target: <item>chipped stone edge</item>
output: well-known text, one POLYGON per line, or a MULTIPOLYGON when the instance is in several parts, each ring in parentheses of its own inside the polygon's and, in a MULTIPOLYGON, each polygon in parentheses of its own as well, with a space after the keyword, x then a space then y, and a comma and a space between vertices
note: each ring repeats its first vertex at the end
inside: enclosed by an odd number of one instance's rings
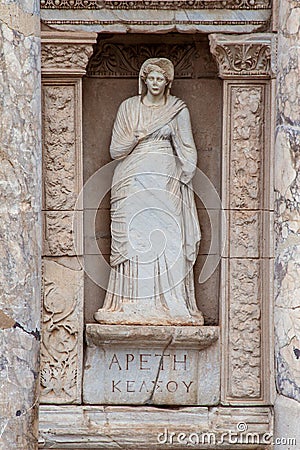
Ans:
MULTIPOLYGON (((91 449, 125 448, 130 449, 136 448, 140 450, 165 449, 171 448, 170 443, 157 442, 159 434, 162 442, 164 430, 178 434, 184 432, 189 435, 193 433, 199 435, 206 432, 215 436, 216 444, 212 447, 206 443, 202 445, 194 445, 193 448, 210 448, 219 449, 232 447, 221 440, 223 435, 229 432, 236 433, 240 423, 247 426, 247 433, 257 433, 262 441, 263 437, 268 435, 271 440, 273 433, 273 412, 271 407, 234 408, 230 407, 184 407, 171 410, 165 408, 118 406, 40 406, 40 429, 39 448, 44 449, 84 448, 91 449)), ((251 444, 242 444, 243 449, 253 449, 255 445, 251 444)), ((263 449, 271 448, 268 442, 265 446, 262 442, 258 448, 263 449)), ((187 446, 178 446, 174 443, 179 448, 186 448, 187 446)))
POLYGON ((142 346, 157 345, 164 345, 169 341, 171 345, 179 346, 182 345, 186 348, 192 348, 203 349, 208 347, 218 340, 219 336, 219 327, 207 326, 152 326, 124 325, 114 325, 86 324, 86 338, 88 346, 94 345, 98 346, 102 346, 107 344, 112 345, 118 344, 119 345, 137 343, 142 346))

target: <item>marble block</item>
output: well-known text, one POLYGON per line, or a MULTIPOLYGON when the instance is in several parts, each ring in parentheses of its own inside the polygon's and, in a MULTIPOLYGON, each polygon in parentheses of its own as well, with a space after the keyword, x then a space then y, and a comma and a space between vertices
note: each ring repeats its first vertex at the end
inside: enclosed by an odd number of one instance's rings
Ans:
POLYGON ((212 405, 218 403, 220 395, 219 352, 218 339, 219 331, 218 327, 174 326, 144 326, 87 324, 86 331, 87 350, 83 381, 84 385, 83 389, 84 403, 89 404, 105 404, 118 405, 122 404, 141 405, 212 405))

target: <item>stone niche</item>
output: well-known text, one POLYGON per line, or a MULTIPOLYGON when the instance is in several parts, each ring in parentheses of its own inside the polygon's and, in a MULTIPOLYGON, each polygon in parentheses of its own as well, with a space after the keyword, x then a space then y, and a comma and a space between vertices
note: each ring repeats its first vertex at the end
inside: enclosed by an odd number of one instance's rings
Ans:
MULTIPOLYGON (((174 33, 166 35, 139 35, 129 36, 116 35, 100 36, 87 68, 87 73, 83 80, 83 170, 85 183, 98 170, 110 161, 109 148, 113 123, 118 107, 123 100, 131 96, 137 95, 138 83, 138 72, 141 65, 147 58, 157 56, 170 58, 175 63, 175 78, 172 88, 172 94, 184 100, 190 111, 195 142, 198 152, 198 166, 211 181, 219 194, 221 183, 222 93, 222 83, 218 77, 216 64, 209 50, 208 37, 204 35, 182 35, 174 33)), ((85 278, 85 320, 89 323, 94 322, 93 313, 102 306, 105 294, 105 275, 99 280, 98 274, 104 270, 97 256, 100 252, 108 262, 110 251, 110 207, 108 194, 104 198, 97 213, 90 208, 84 212, 85 237, 85 266, 87 274, 85 278)), ((207 255, 220 253, 218 248, 210 248, 211 240, 211 217, 216 225, 217 212, 210 211, 210 216, 197 195, 196 200, 202 235, 200 250, 194 270, 196 295, 199 309, 203 312, 206 325, 218 325, 218 314, 219 284, 220 272, 219 266, 205 283, 198 284, 199 275, 207 255)))
MULTIPOLYGON (((218 404, 220 397, 220 372, 218 320, 219 284, 219 270, 218 266, 206 283, 199 284, 198 280, 201 269, 208 254, 219 253, 219 249, 210 247, 211 225, 208 213, 199 197, 197 197, 197 206, 202 235, 201 245, 194 272, 198 307, 204 314, 206 327, 182 326, 138 326, 94 324, 93 314, 102 306, 107 282, 105 276, 99 277, 106 269, 100 265, 99 253, 103 254, 102 264, 110 259, 110 209, 108 193, 101 202, 97 211, 90 206, 90 201, 86 197, 84 213, 85 307, 86 335, 87 346, 83 382, 83 402, 89 404, 112 404, 207 405, 218 404)), ((169 57, 175 66, 175 77, 172 87, 172 94, 184 100, 190 111, 195 142, 198 153, 198 166, 209 178, 215 187, 216 192, 220 193, 221 124, 222 116, 222 87, 217 75, 217 68, 209 49, 207 35, 185 36, 177 34, 165 36, 154 35, 116 36, 100 36, 87 66, 87 73, 83 80, 83 164, 84 182, 88 182, 92 175, 110 161, 109 148, 113 123, 118 107, 123 100, 137 94, 139 68, 148 57, 169 57)), ((213 216, 218 212, 210 211, 213 216)))

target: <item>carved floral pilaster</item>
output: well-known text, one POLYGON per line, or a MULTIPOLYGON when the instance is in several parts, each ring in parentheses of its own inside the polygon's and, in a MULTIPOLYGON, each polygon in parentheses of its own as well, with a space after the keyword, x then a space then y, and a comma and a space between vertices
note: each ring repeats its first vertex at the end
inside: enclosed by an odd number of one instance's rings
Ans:
POLYGON ((82 77, 85 73, 88 60, 93 50, 92 46, 97 36, 93 33, 70 33, 52 31, 42 33, 42 67, 43 147, 43 200, 44 234, 43 245, 44 263, 43 316, 41 362, 41 403, 81 403, 81 379, 83 350, 83 271, 80 264, 82 252, 82 204, 75 203, 83 185, 82 155, 82 77), (80 245, 74 248, 74 237, 80 245))
POLYGON ((238 36, 224 35, 210 35, 211 51, 218 64, 220 77, 224 79, 223 146, 222 202, 227 214, 227 240, 222 262, 222 292, 221 296, 223 332, 223 365, 222 369, 223 387, 222 399, 225 404, 265 404, 270 402, 270 384, 269 380, 271 368, 270 354, 271 306, 272 275, 269 270, 272 252, 270 235, 273 205, 270 196, 272 180, 270 134, 270 79, 273 75, 272 71, 273 37, 268 34, 238 36))

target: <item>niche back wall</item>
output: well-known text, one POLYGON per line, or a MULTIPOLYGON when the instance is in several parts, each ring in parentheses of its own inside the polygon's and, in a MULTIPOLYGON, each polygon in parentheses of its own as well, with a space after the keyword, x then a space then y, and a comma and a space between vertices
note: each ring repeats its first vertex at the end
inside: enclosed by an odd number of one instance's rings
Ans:
MULTIPOLYGON (((194 137, 198 153, 198 166, 208 177, 219 194, 221 183, 222 88, 221 80, 217 76, 217 69, 209 50, 208 40, 205 35, 191 35, 170 34, 166 35, 118 35, 100 36, 88 65, 87 75, 83 80, 83 162, 85 182, 100 168, 111 161, 109 148, 113 123, 119 106, 122 101, 138 93, 138 71, 142 62, 149 57, 168 57, 175 64, 175 78, 171 93, 185 101, 190 111, 194 137)), ((219 279, 220 275, 219 266, 206 283, 200 285, 197 279, 209 251, 217 253, 218 249, 210 249, 211 227, 208 215, 201 201, 196 197, 202 237, 199 255, 197 259, 194 272, 197 303, 204 315, 206 325, 216 325, 218 320, 219 279)), ((96 216, 95 228, 91 222, 95 216, 95 210, 84 210, 84 252, 85 264, 88 273, 103 270, 97 255, 99 249, 109 263, 110 249, 110 206, 108 194, 101 203, 96 216)), ((100 287, 86 273, 85 278, 85 322, 94 322, 93 314, 103 303, 105 295, 104 286, 100 287)))

